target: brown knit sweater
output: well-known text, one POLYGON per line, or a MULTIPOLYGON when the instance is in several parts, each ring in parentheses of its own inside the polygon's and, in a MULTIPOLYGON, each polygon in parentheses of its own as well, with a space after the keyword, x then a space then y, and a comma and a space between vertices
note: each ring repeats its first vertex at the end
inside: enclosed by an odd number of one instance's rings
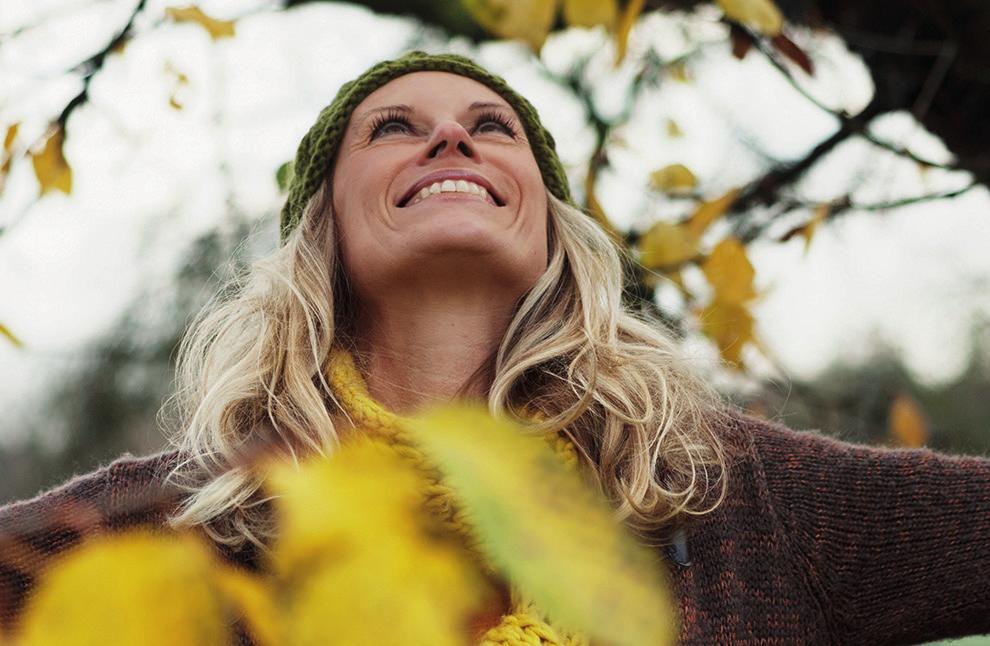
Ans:
MULTIPOLYGON (((681 644, 901 644, 990 632, 990 459, 946 456, 927 450, 889 450, 849 444, 745 416, 723 429, 726 441, 742 449, 729 472, 729 495, 720 507, 687 527, 689 565, 681 554, 669 559, 669 571, 680 602, 681 644)), ((161 526, 166 513, 179 501, 179 494, 159 484, 176 455, 165 453, 143 458, 126 457, 34 499, 0 508, 0 623, 11 628, 36 576, 48 558, 98 531, 112 531, 142 523, 161 526)), ((253 566, 250 554, 224 554, 233 561, 253 566)))

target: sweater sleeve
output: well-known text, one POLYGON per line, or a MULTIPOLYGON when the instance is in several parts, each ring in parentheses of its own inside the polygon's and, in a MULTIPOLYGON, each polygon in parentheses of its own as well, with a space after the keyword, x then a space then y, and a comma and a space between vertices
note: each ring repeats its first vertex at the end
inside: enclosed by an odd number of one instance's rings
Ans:
POLYGON ((12 625, 38 577, 55 557, 92 535, 143 523, 162 523, 164 511, 174 504, 174 492, 161 486, 160 477, 173 459, 172 454, 164 453, 145 458, 123 457, 109 465, 88 474, 79 476, 32 499, 0 506, 0 629, 12 625))
POLYGON ((771 503, 798 562, 843 643, 900 644, 990 632, 990 459, 944 455, 925 449, 886 449, 845 443, 811 432, 797 432, 777 425, 750 420, 755 450, 764 470, 771 503))

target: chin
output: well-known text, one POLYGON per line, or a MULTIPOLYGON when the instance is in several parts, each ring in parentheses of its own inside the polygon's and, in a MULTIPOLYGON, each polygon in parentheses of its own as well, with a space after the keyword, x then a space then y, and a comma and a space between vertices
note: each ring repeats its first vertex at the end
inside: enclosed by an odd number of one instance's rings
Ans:
POLYGON ((500 226, 490 217, 484 217, 474 213, 468 213, 449 216, 445 214, 433 217, 416 225, 414 235, 420 247, 437 251, 469 251, 475 253, 495 252, 501 247, 511 244, 509 239, 511 232, 500 226))

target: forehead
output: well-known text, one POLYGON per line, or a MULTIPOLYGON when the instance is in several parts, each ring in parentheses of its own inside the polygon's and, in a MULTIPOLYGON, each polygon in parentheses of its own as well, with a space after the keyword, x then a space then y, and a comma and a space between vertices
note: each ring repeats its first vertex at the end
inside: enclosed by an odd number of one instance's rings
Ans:
POLYGON ((396 104, 407 105, 417 110, 429 110, 433 108, 444 108, 463 109, 475 102, 494 103, 511 110, 511 106, 497 93, 485 85, 472 79, 452 73, 433 71, 424 71, 407 74, 390 81, 367 96, 355 109, 353 115, 353 122, 360 122, 369 110, 396 104))

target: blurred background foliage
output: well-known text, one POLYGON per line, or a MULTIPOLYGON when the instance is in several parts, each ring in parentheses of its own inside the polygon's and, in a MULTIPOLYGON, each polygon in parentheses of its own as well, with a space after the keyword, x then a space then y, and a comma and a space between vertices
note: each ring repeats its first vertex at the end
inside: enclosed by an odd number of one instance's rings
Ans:
MULTIPOLYGON (((721 0, 717 3, 676 0, 578 2, 486 0, 396 2, 370 0, 360 3, 377 13, 413 16, 429 31, 478 43, 499 38, 518 38, 538 52, 548 35, 574 27, 607 29, 616 65, 624 58, 632 26, 656 13, 689 16, 707 12, 726 29, 722 45, 736 57, 765 56, 797 93, 837 120, 836 131, 795 159, 766 158, 762 172, 745 183, 712 191, 683 163, 653 169, 646 187, 682 215, 641 227, 617 227, 595 196, 600 174, 611 165, 608 152, 638 96, 665 80, 690 81, 690 55, 667 61, 649 51, 641 54, 622 109, 603 115, 583 78, 592 59, 577 60, 568 73, 555 79, 581 101, 596 141, 579 182, 582 205, 625 245, 633 259, 627 284, 630 304, 649 312, 676 335, 686 335, 693 325, 717 348, 726 375, 717 380, 726 394, 752 413, 779 420, 795 428, 817 428, 846 440, 894 446, 928 446, 943 451, 982 454, 990 453, 990 323, 975 321, 969 365, 955 381, 934 387, 917 381, 896 351, 879 341, 872 359, 851 366, 839 362, 810 380, 748 372, 742 348, 760 348, 750 307, 758 297, 747 249, 756 241, 786 242, 798 236, 810 245, 817 231, 848 213, 881 214, 907 204, 951 199, 990 181, 990 76, 989 12, 980 0, 940 3, 936 0, 856 2, 849 0, 721 0), (858 138, 927 170, 957 173, 964 181, 955 188, 874 203, 857 202, 851 185, 827 199, 801 197, 800 182, 840 145, 858 138), (858 113, 823 105, 803 90, 801 81, 814 76, 815 51, 805 51, 815 31, 835 34, 863 61, 874 84, 873 96, 858 113), (906 112, 943 141, 952 159, 937 162, 876 134, 869 126, 885 115, 906 112), (684 307, 664 308, 656 296, 661 287, 678 291, 684 307), (681 274, 692 268, 705 278, 702 290, 681 274)), ((25 418, 15 440, 0 444, 0 500, 20 499, 126 452, 144 454, 164 447, 155 415, 171 389, 174 350, 186 323, 224 280, 244 269, 257 254, 250 242, 255 223, 232 207, 221 227, 197 237, 167 294, 151 290, 138 297, 114 328, 89 345, 53 383, 39 414, 25 418), (166 315, 149 324, 145 309, 152 300, 166 315)), ((72 170, 63 153, 72 113, 88 101, 90 84, 111 56, 124 55, 146 3, 141 0, 103 48, 75 67, 83 85, 37 139, 18 132, 18 123, 6 124, 0 187, 16 165, 30 163, 38 182, 38 195, 72 192, 72 170)), ((236 38, 237 17, 216 18, 194 4, 167 8, 166 20, 196 23, 215 39, 236 38)), ((174 110, 183 110, 181 89, 190 79, 173 69, 176 91, 168 100, 174 110)), ((263 10, 287 11, 306 2, 282 0, 263 10)), ((0 326, 9 343, 20 344, 17 330, 0 326)), ((4 232, 19 220, 16 215, 3 220, 4 232)), ((666 129, 675 137, 681 126, 670 120, 666 129)), ((16 40, 30 25, 3 36, 16 40)))

